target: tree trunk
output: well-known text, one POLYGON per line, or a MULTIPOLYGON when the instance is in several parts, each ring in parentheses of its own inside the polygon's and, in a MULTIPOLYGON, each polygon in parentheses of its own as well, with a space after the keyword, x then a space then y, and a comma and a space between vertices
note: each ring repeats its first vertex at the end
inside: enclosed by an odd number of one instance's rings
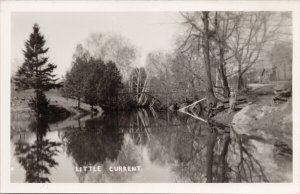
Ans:
POLYGON ((77 106, 79 110, 80 108, 81 101, 79 96, 78 101, 78 105, 77 106))
POLYGON ((244 86, 242 75, 239 75, 238 78, 238 83, 237 88, 238 90, 242 90, 244 86))
POLYGON ((38 105, 39 102, 37 101, 39 100, 38 95, 38 91, 36 88, 35 93, 36 98, 35 96, 36 99, 34 100, 36 100, 35 109, 36 114, 38 118, 40 117, 40 113, 38 105))
POLYGON ((224 92, 224 96, 229 97, 230 95, 230 91, 228 81, 226 75, 226 70, 224 66, 225 65, 224 54, 224 50, 222 46, 220 44, 220 58, 219 69, 222 81, 224 92))
POLYGON ((237 86, 237 90, 241 90, 244 86, 243 87, 244 83, 243 85, 242 71, 241 68, 242 68, 240 62, 238 65, 238 75, 237 86))
MULTIPOLYGON (((221 78, 223 89, 223 94, 225 97, 229 97, 230 95, 230 91, 228 81, 226 76, 226 72, 225 63, 226 65, 224 54, 225 54, 226 40, 226 34, 227 33, 223 32, 218 37, 217 42, 219 49, 219 56, 220 54, 219 63, 219 68, 217 68, 221 78), (223 34, 224 33, 225 33, 225 35, 223 34)), ((220 31, 218 21, 218 12, 216 12, 215 15, 215 28, 217 34, 220 31)))
POLYGON ((228 148, 230 141, 230 137, 231 136, 227 135, 225 137, 223 149, 220 156, 221 170, 220 177, 220 181, 218 181, 223 183, 228 181, 226 175, 227 169, 228 171, 227 166, 227 158, 228 148))
POLYGON ((217 100, 214 94, 212 80, 211 72, 210 55, 209 53, 210 49, 210 45, 209 38, 210 40, 209 22, 209 12, 205 12, 207 11, 203 12, 204 33, 204 41, 203 52, 205 60, 205 65, 206 75, 207 88, 206 93, 207 101, 209 104, 211 103, 216 106, 217 100))
POLYGON ((217 131, 216 133, 215 131, 210 134, 209 134, 207 146, 206 158, 207 166, 207 170, 206 174, 207 178, 207 183, 211 183, 213 180, 213 172, 214 154, 214 149, 216 141, 217 135, 217 131))

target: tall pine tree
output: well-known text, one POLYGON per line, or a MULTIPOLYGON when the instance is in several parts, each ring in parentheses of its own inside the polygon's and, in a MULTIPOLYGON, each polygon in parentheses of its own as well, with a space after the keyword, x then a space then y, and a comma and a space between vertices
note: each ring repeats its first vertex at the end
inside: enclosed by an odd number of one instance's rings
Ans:
POLYGON ((42 114, 43 115, 47 113, 48 105, 49 104, 44 94, 44 92, 61 86, 61 83, 57 83, 57 79, 55 74, 52 73, 57 66, 51 63, 48 63, 48 57, 44 55, 48 52, 49 48, 44 48, 46 42, 43 35, 40 33, 40 29, 38 24, 34 24, 33 31, 30 35, 29 39, 25 43, 25 50, 23 50, 24 56, 24 62, 17 72, 14 81, 17 89, 20 90, 30 89, 34 89, 35 93, 35 97, 31 100, 30 105, 38 115, 42 114))

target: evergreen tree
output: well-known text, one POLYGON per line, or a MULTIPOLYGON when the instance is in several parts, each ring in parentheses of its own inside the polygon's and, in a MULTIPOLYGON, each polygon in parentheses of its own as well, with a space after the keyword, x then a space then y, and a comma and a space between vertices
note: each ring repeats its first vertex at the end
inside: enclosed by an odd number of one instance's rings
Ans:
POLYGON ((55 79, 56 74, 53 74, 53 71, 57 66, 51 63, 48 63, 48 57, 44 56, 48 52, 49 48, 44 48, 45 44, 44 36, 39 32, 39 28, 38 24, 34 24, 33 29, 33 33, 31 33, 29 39, 25 43, 25 50, 23 51, 25 59, 24 63, 19 69, 16 75, 15 82, 18 89, 28 89, 32 88, 35 90, 47 91, 51 89, 59 87, 62 84, 58 84, 55 82, 59 79, 55 79))
POLYGON ((41 90, 36 90, 35 93, 35 97, 30 100, 29 102, 29 106, 31 109, 32 110, 39 115, 43 115, 44 116, 48 115, 49 100, 46 97, 44 93, 45 92, 39 91, 41 90))
POLYGON ((56 75, 52 73, 57 66, 51 63, 48 63, 48 57, 44 56, 48 52, 49 48, 44 48, 46 42, 43 35, 40 33, 40 29, 38 24, 34 24, 33 31, 30 35, 29 39, 25 43, 25 50, 23 50, 24 56, 24 62, 17 72, 14 81, 17 89, 20 90, 30 89, 34 89, 36 97, 31 100, 30 105, 35 106, 34 109, 37 114, 44 114, 48 107, 48 101, 43 93, 48 90, 60 87, 62 83, 56 83, 58 79, 55 78, 56 75), (36 107, 40 104, 43 104, 43 107, 36 107), (41 110, 42 112, 38 111, 41 110))

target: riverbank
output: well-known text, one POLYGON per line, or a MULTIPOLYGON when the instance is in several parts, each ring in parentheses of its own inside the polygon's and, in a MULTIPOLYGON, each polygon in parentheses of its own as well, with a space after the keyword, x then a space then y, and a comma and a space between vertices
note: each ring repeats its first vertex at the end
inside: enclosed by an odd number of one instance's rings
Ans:
MULTIPOLYGON (((73 99, 67 98, 62 97, 58 90, 52 90, 45 93, 50 102, 50 122, 55 123, 67 119, 75 120, 84 116, 92 113, 90 109, 90 105, 85 103, 81 103, 81 109, 77 109, 77 101, 73 99)), ((28 104, 31 98, 34 94, 33 90, 16 91, 12 89, 11 96, 11 133, 17 132, 26 131, 34 116, 32 111, 29 107, 28 104)), ((98 106, 99 114, 102 114, 102 109, 98 106)))
POLYGON ((262 135, 266 138, 273 138, 280 139, 291 146, 292 138, 292 97, 288 98, 286 102, 279 102, 278 104, 274 103, 273 99, 275 95, 274 92, 275 88, 282 88, 284 89, 291 88, 291 82, 278 82, 280 83, 266 84, 255 84, 249 85, 249 91, 245 94, 241 94, 247 98, 247 103, 239 105, 237 111, 233 112, 225 111, 220 113, 216 115, 213 119, 217 121, 228 125, 232 124, 235 130, 240 133, 252 135, 262 135))
MULTIPOLYGON (((282 83, 262 84, 255 84, 249 85, 250 89, 247 95, 247 103, 242 106, 240 110, 233 112, 225 111, 218 114, 212 119, 232 126, 233 133, 231 135, 232 142, 237 141, 242 143, 248 151, 249 155, 257 160, 262 168, 264 173, 267 174, 272 182, 287 182, 292 181, 292 167, 293 149, 292 144, 293 136, 292 132, 293 128, 292 121, 292 97, 288 98, 284 101, 278 103, 274 103, 273 98, 275 97, 274 90, 277 88, 282 88, 284 89, 291 88, 291 82, 280 82, 282 83), (239 137, 239 140, 235 139, 236 133, 239 137)), ((227 161, 238 166, 241 161, 233 161, 227 161)))

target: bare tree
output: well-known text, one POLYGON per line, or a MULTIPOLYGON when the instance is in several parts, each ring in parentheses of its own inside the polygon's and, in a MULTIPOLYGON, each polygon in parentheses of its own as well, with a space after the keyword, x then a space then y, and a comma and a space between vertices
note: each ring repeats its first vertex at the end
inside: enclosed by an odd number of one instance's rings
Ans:
POLYGON ((84 42, 84 47, 90 52, 92 57, 97 58, 101 58, 104 62, 113 61, 117 66, 120 71, 124 81, 128 81, 131 70, 136 66, 137 51, 136 47, 128 40, 124 37, 120 35, 116 34, 112 34, 108 35, 106 34, 96 33, 90 35, 84 42))
POLYGON ((238 13, 240 18, 239 23, 230 37, 229 43, 229 47, 234 57, 234 62, 237 66, 237 71, 234 73, 237 73, 237 89, 239 90, 245 87, 243 76, 252 66, 262 61, 264 56, 264 49, 268 48, 268 43, 272 42, 278 33, 280 28, 283 21, 283 17, 279 17, 273 13, 265 12, 241 12, 243 13, 238 13))
POLYGON ((166 78, 166 80, 170 80, 171 70, 171 65, 170 60, 171 56, 169 53, 162 51, 158 51, 155 51, 148 53, 146 60, 146 70, 149 77, 156 77, 165 76, 166 78))
POLYGON ((216 97, 215 97, 213 89, 213 85, 211 73, 211 69, 210 52, 210 44, 212 33, 209 28, 209 12, 205 12, 207 11, 203 12, 202 13, 202 20, 204 25, 203 36, 203 42, 204 40, 203 48, 203 52, 205 61, 206 79, 206 88, 207 86, 206 93, 207 101, 215 105, 217 101, 216 97))
POLYGON ((135 68, 131 73, 129 80, 129 86, 130 92, 136 93, 135 94, 135 98, 137 107, 138 106, 144 106, 147 102, 148 98, 149 84, 149 79, 144 68, 135 68))
POLYGON ((213 86, 211 67, 212 66, 211 61, 211 44, 212 38, 214 34, 214 31, 210 29, 211 25, 209 12, 195 12, 191 14, 187 13, 180 13, 184 19, 184 24, 189 28, 187 36, 185 40, 179 49, 187 50, 191 48, 192 45, 188 43, 197 41, 198 53, 199 57, 202 53, 204 57, 204 64, 206 75, 205 73, 206 80, 205 78, 206 84, 206 93, 207 99, 209 103, 216 104, 217 100, 214 93, 213 86))
POLYGON ((229 97, 230 91, 233 87, 232 78, 236 78, 237 89, 242 89, 245 85, 244 80, 244 76, 254 65, 259 63, 266 59, 266 50, 271 47, 274 41, 282 34, 281 29, 284 22, 290 18, 290 13, 280 14, 282 13, 260 12, 215 12, 213 18, 212 13, 203 12, 181 13, 184 20, 183 24, 187 29, 185 33, 186 38, 182 40, 179 49, 184 53, 193 53, 196 47, 200 63, 205 64, 204 68, 206 73, 206 80, 207 94, 208 98, 214 99, 213 94, 219 94, 218 89, 221 88, 223 97, 229 97), (221 80, 222 86, 218 85, 218 80, 221 80), (216 72, 210 70, 215 66, 216 72), (211 77, 216 76, 216 81, 211 77))
MULTIPOLYGON (((216 46, 217 47, 215 52, 216 52, 218 57, 217 62, 218 63, 217 70, 219 72, 216 76, 216 77, 219 75, 221 79, 222 83, 223 94, 226 98, 230 96, 230 90, 228 81, 226 68, 227 60, 228 60, 233 56, 228 56, 228 40, 231 36, 238 24, 239 20, 239 16, 238 14, 234 14, 231 12, 215 12, 215 15, 213 25, 215 31, 214 38, 216 46)), ((217 85, 217 80, 216 83, 217 85)))

